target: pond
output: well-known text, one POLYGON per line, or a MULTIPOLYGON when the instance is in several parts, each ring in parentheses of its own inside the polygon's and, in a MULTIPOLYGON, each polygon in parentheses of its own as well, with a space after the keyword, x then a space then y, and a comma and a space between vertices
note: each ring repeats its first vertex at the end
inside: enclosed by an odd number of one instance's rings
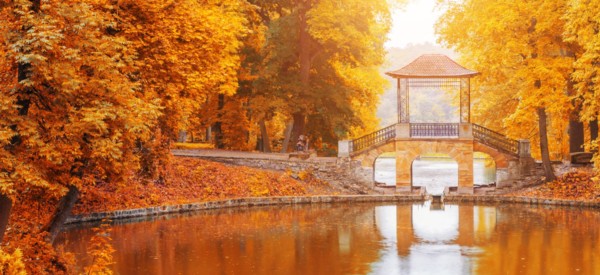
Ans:
MULTIPOLYGON (((532 207, 523 205, 436 205, 427 202, 415 204, 323 204, 212 210, 150 219, 114 223, 111 235, 115 250, 113 268, 116 274, 386 274, 600 274, 600 211, 565 208, 532 207)), ((74 253, 80 265, 90 264, 86 254, 92 234, 91 226, 79 226, 63 231, 56 242, 67 251, 74 253)))
MULTIPOLYGON (((442 194, 446 186, 458 186, 458 164, 452 159, 448 157, 422 157, 413 162, 412 170, 413 174, 413 186, 424 186, 429 194, 442 194)), ((496 169, 494 163, 490 159, 484 158, 475 158, 473 162, 473 180, 475 185, 483 185, 496 182, 496 169)), ((395 158, 391 157, 380 157, 375 161, 374 178, 376 182, 384 183, 387 185, 396 185, 396 178, 395 158)))

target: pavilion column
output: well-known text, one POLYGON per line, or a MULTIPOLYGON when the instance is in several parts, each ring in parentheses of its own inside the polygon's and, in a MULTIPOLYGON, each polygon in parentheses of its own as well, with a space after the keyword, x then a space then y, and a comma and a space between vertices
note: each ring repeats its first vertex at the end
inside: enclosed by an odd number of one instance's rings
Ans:
POLYGON ((460 122, 463 123, 470 123, 470 78, 461 78, 460 81, 460 122))
POLYGON ((398 78, 398 103, 397 101, 398 107, 398 123, 409 123, 410 118, 409 105, 409 87, 407 78, 398 78))

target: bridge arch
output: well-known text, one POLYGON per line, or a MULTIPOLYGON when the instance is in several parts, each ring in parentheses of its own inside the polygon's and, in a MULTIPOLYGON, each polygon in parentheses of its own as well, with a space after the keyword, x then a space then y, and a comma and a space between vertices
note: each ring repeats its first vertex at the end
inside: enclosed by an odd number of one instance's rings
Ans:
POLYGON ((496 169, 505 169, 509 167, 509 162, 512 160, 517 160, 517 157, 512 156, 501 152, 486 145, 482 144, 478 142, 474 142, 473 145, 473 149, 475 152, 479 152, 484 153, 490 156, 494 161, 496 165, 496 169))
POLYGON ((458 184, 458 162, 453 158, 446 154, 441 154, 424 154, 419 156, 413 160, 411 168, 412 170, 412 185, 426 188, 427 193, 436 195, 443 193, 446 187, 456 187, 458 184))
POLYGON ((486 185, 497 182, 498 175, 497 160, 490 155, 486 153, 478 151, 474 151, 474 185, 486 185))
POLYGON ((453 139, 439 140, 414 139, 410 140, 396 140, 397 160, 396 166, 397 172, 397 187, 403 189, 412 188, 412 163, 417 156, 428 154, 445 154, 458 163, 458 186, 472 188, 473 184, 473 143, 467 140, 453 139))
POLYGON ((380 155, 374 160, 373 169, 373 179, 376 185, 381 186, 385 186, 390 187, 396 185, 396 177, 395 152, 388 152, 380 155))
POLYGON ((395 142, 392 140, 388 142, 368 149, 357 153, 353 158, 353 159, 361 161, 361 166, 366 167, 375 167, 375 162, 378 157, 386 153, 395 153, 396 149, 395 142))

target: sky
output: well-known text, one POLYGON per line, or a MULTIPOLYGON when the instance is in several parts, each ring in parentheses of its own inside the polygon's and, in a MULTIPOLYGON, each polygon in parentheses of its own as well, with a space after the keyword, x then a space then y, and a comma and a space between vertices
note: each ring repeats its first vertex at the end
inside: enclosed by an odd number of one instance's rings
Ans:
POLYGON ((385 44, 386 48, 399 47, 404 47, 409 44, 420 44, 429 42, 437 45, 434 33, 434 24, 442 13, 441 11, 434 9, 436 0, 409 0, 408 4, 401 10, 395 10, 392 12, 393 24, 392 28, 388 36, 389 41, 385 44))

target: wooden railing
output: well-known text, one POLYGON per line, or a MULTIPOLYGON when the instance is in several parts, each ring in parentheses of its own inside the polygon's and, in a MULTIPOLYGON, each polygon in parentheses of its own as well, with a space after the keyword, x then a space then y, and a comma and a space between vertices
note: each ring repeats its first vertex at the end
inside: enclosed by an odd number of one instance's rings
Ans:
POLYGON ((379 130, 356 139, 350 141, 349 148, 349 152, 355 152, 374 146, 382 144, 386 142, 391 139, 395 138, 396 134, 395 129, 395 125, 392 125, 379 130))
POLYGON ((519 156, 519 142, 516 140, 508 138, 502 134, 478 125, 472 123, 473 134, 474 140, 498 150, 514 155, 519 156))
POLYGON ((458 137, 459 133, 459 128, 457 123, 410 123, 410 137, 458 137))

